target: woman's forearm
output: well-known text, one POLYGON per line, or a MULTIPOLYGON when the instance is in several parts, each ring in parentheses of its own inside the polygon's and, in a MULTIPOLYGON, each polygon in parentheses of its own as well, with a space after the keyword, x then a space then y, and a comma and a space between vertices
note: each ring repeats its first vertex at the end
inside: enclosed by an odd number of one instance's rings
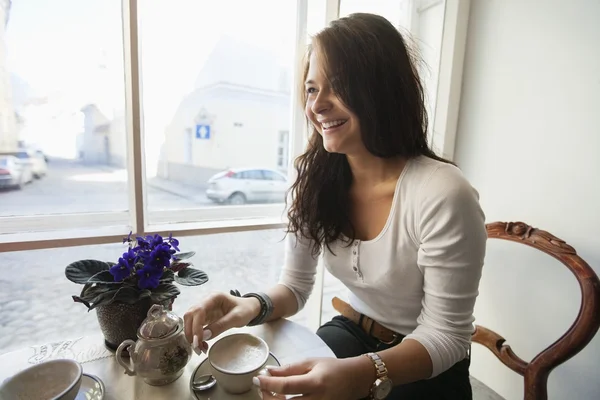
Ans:
MULTIPOLYGON (((281 318, 285 318, 294 315, 298 310, 298 305, 296 297, 290 289, 283 285, 277 284, 266 292, 266 293, 271 299, 273 306, 273 312, 269 318, 265 322, 273 321, 281 318)), ((248 312, 248 317, 250 321, 261 313, 261 304, 259 300, 253 297, 248 297, 247 300, 249 305, 248 312)))
MULTIPOLYGON (((414 382, 420 380, 427 379, 431 376, 433 368, 432 362, 428 352, 417 340, 407 339, 400 344, 389 349, 377 352, 385 364, 388 371, 388 376, 392 381, 394 386, 414 382)), ((363 355, 347 360, 355 365, 354 367, 357 372, 357 389, 362 395, 367 396, 376 378, 375 368, 373 362, 367 357, 363 355)))
POLYGON ((266 322, 271 321, 281 318, 285 318, 294 315, 298 310, 298 303, 295 295, 290 289, 283 285, 277 284, 266 292, 271 299, 274 308, 273 312, 266 322))

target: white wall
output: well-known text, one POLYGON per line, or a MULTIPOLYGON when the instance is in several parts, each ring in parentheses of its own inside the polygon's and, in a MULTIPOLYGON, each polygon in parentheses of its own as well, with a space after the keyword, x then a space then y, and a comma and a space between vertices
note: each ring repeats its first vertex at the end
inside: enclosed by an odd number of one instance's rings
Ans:
MULTIPOLYGON (((489 222, 497 220, 521 220, 550 231, 574 246, 582 257, 600 274, 600 68, 600 2, 596 0, 472 0, 455 159, 479 192, 489 222)), ((568 271, 551 258, 516 244, 491 241, 476 311, 477 322, 495 330, 506 338, 518 355, 528 360, 561 335, 575 318, 580 300, 578 287, 568 271)), ((549 399, 600 399, 600 334, 581 353, 553 371, 549 380, 549 399)), ((511 372, 479 345, 475 345, 471 372, 508 399, 523 399, 520 376, 511 372)))
POLYGON ((223 169, 228 168, 261 166, 275 168, 277 167, 278 134, 282 130, 289 130, 289 106, 287 101, 275 102, 264 102, 259 99, 245 98, 219 98, 213 99, 210 103, 210 109, 215 115, 215 123, 211 130, 212 140, 195 140, 194 147, 194 165, 205 167, 223 169))
MULTIPOLYGON (((186 130, 190 128, 195 136, 195 120, 200 110, 206 109, 211 127, 211 140, 192 139, 192 162, 194 166, 210 169, 218 169, 261 166, 277 168, 278 135, 280 131, 289 130, 290 122, 289 107, 290 97, 282 93, 270 92, 265 95, 239 89, 238 90, 217 89, 204 93, 200 91, 191 94, 182 101, 173 119, 165 131, 167 161, 171 163, 184 163, 189 142, 186 130)), ((179 179, 175 175, 170 178, 179 179)))

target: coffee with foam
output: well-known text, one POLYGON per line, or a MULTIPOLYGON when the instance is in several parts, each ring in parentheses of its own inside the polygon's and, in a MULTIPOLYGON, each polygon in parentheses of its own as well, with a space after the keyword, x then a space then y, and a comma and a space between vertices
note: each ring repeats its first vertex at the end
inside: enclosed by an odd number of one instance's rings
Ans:
POLYGON ((216 368, 224 372, 232 374, 238 374, 253 371, 262 367, 268 356, 268 349, 263 342, 254 337, 247 335, 233 335, 230 337, 224 338, 221 342, 214 345, 209 354, 211 364, 216 368))

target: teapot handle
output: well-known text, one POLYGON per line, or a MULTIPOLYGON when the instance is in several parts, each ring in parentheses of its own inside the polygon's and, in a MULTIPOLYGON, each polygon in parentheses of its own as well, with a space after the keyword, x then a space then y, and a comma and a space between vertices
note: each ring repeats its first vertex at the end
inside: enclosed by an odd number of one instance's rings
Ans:
POLYGON ((135 369, 135 362, 133 350, 136 343, 132 340, 129 339, 122 342, 119 346, 115 354, 118 364, 124 368, 127 375, 133 376, 136 374, 135 369), (130 355, 130 361, 125 361, 122 356, 122 352, 125 350, 128 350, 130 355))

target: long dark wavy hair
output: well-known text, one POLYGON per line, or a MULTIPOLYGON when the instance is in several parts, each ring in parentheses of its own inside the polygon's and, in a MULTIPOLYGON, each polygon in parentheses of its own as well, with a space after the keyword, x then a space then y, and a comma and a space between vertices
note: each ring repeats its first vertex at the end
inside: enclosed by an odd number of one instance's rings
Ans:
MULTIPOLYGON (((385 158, 401 157, 408 159, 422 155, 446 162, 435 154, 427 143, 427 127, 428 123, 423 86, 418 74, 416 54, 411 52, 400 32, 383 17, 371 14, 357 13, 334 21, 314 37, 305 58, 301 94, 302 104, 306 104, 307 97, 304 88, 311 52, 316 51, 322 61, 325 74, 334 93, 358 117, 362 141, 369 152, 378 157, 385 158)), ((350 218, 349 190, 352 183, 352 175, 346 155, 326 152, 322 137, 313 126, 306 151, 295 160, 296 180, 290 189, 292 200, 288 213, 289 222, 287 231, 311 240, 312 255, 318 254, 322 247, 330 245, 344 234, 348 235, 348 244, 356 237, 350 218)))

